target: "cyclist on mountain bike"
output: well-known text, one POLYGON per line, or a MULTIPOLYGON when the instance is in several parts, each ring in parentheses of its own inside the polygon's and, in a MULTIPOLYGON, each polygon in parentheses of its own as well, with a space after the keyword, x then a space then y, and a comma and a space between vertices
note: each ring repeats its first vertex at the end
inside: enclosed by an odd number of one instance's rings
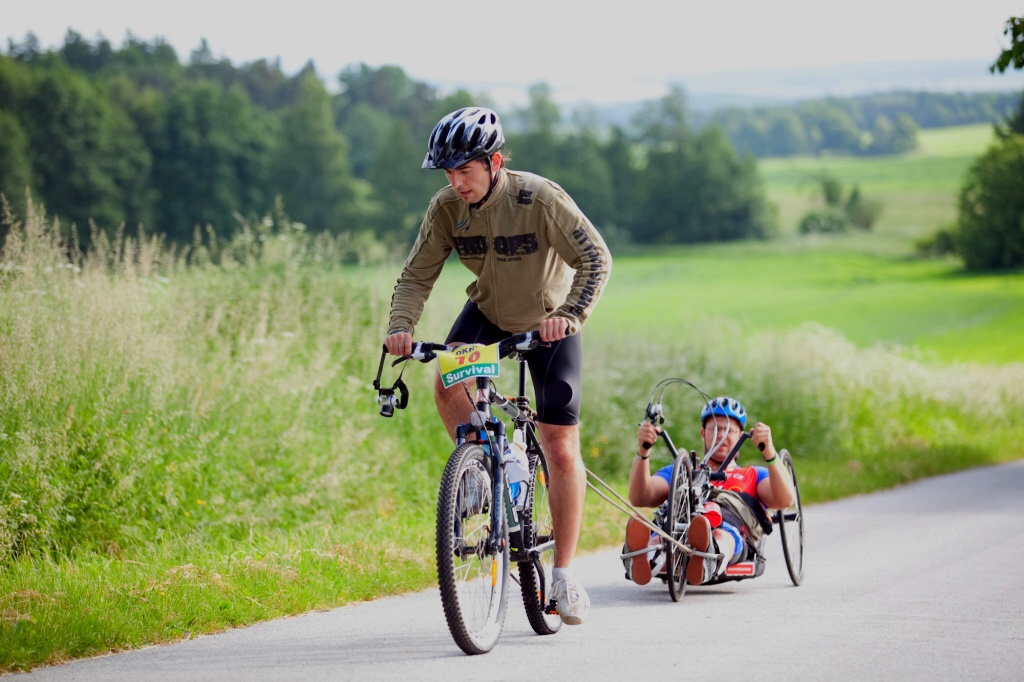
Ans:
MULTIPOLYGON (((582 347, 579 330, 597 303, 611 271, 611 256, 601 236, 567 193, 555 183, 537 175, 508 169, 503 151, 505 139, 498 115, 490 109, 469 106, 442 117, 431 133, 422 168, 443 169, 449 184, 432 197, 414 244, 395 287, 385 345, 392 355, 409 355, 413 330, 442 267, 453 250, 476 278, 467 288, 468 300, 447 336, 446 344, 494 343, 513 333, 539 329, 542 341, 551 343, 526 354, 535 393, 539 436, 551 468, 549 496, 556 542, 552 591, 561 619, 568 624, 581 624, 589 607, 589 598, 570 567, 578 542, 587 478, 580 454, 579 421, 581 390, 582 347)), ((440 417, 453 438, 456 425, 467 421, 472 407, 460 386, 447 392, 438 377, 435 383, 435 401, 440 417)))
MULTIPOLYGON (((686 566, 687 582, 694 585, 702 584, 721 574, 731 564, 746 560, 747 550, 746 538, 768 509, 784 509, 794 503, 793 483, 785 467, 780 465, 768 425, 759 422, 751 430, 751 438, 761 451, 765 466, 739 467, 734 460, 727 469, 725 481, 711 481, 720 490, 706 506, 706 513, 694 516, 687 532, 687 544, 698 551, 721 554, 719 559, 691 559, 686 566)), ((738 441, 747 421, 746 411, 738 401, 727 397, 719 397, 705 404, 701 412, 701 435, 706 453, 712 452, 708 463, 714 471, 722 464, 738 441)), ((651 475, 649 463, 650 447, 657 440, 658 428, 646 420, 638 429, 638 452, 631 469, 629 481, 629 501, 636 507, 653 507, 661 505, 655 518, 665 515, 664 504, 668 497, 674 464, 669 464, 651 475)), ((663 551, 624 559, 626 577, 641 585, 648 583, 664 564, 663 551)), ((632 516, 627 522, 624 553, 659 544, 659 537, 632 516)))

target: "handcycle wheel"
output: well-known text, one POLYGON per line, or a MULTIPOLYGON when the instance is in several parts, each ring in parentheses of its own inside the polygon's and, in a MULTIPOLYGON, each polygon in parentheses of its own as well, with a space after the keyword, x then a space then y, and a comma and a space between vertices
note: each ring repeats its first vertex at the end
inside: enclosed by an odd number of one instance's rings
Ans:
MULTIPOLYGON (((663 529, 674 540, 684 543, 686 534, 693 512, 691 491, 692 487, 692 466, 689 456, 684 452, 680 452, 672 472, 666 516, 663 529)), ((672 543, 665 542, 667 557, 666 569, 670 596, 674 602, 678 602, 684 595, 686 587, 686 566, 690 556, 672 543)))
POLYGON ((502 533, 507 539, 497 551, 487 552, 486 547, 491 528, 491 509, 494 503, 493 494, 492 461, 478 443, 468 442, 457 447, 448 460, 439 491, 436 526, 436 563, 442 604, 450 632, 457 645, 467 654, 483 654, 493 648, 503 628, 507 605, 510 558, 507 531, 502 533))
POLYGON ((541 545, 541 550, 531 561, 518 563, 519 574, 525 610, 529 623, 536 633, 542 635, 555 634, 563 624, 557 614, 547 614, 547 604, 550 599, 554 561, 554 534, 548 492, 548 469, 543 451, 538 447, 529 453, 531 488, 520 519, 523 531, 523 540, 527 552, 541 545))
POLYGON ((798 586, 802 583, 804 572, 804 522, 798 484, 791 454, 785 448, 777 454, 790 474, 794 490, 794 503, 786 509, 776 511, 774 520, 779 529, 783 547, 783 552, 789 574, 794 585, 798 586))

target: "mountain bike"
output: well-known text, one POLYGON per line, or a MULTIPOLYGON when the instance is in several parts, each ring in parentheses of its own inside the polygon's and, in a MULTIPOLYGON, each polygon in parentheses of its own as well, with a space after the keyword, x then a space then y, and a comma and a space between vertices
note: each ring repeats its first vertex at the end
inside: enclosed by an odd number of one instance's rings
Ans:
MULTIPOLYGON (((436 523, 436 562, 441 599, 449 630, 457 645, 468 655, 487 653, 494 647, 504 625, 510 580, 519 582, 528 621, 538 635, 557 633, 562 624, 550 595, 555 542, 548 495, 548 466, 536 432, 535 414, 526 395, 526 353, 540 345, 539 331, 516 334, 490 346, 469 345, 454 347, 428 342, 416 342, 410 355, 394 361, 393 366, 411 359, 426 362, 437 359, 445 386, 462 386, 473 408, 469 421, 455 427, 456 445, 447 462, 439 488, 436 523), (495 413, 495 407, 508 417, 512 430, 526 446, 529 474, 517 509, 506 473, 505 454, 509 447, 508 426, 495 413), (499 360, 514 355, 518 366, 518 395, 509 399, 498 392, 491 378, 497 376, 499 360), (472 396, 466 382, 472 378, 476 393, 472 396), (516 563, 518 578, 511 573, 512 563, 516 563)), ((385 358, 383 354, 375 385, 382 416, 391 416, 408 404, 408 391, 400 377, 390 389, 379 384, 385 358)))

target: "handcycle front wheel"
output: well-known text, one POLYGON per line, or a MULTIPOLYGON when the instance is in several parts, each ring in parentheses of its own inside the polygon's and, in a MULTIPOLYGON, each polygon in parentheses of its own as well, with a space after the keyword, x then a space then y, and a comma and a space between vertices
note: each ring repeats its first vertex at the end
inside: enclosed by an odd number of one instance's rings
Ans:
POLYGON ((457 645, 467 654, 483 654, 493 648, 503 628, 507 605, 510 559, 507 531, 502 528, 506 541, 493 551, 488 552, 487 543, 491 530, 491 510, 493 505, 503 503, 493 499, 492 461, 478 443, 468 442, 457 447, 448 460, 439 491, 436 525, 436 559, 438 579, 443 608, 450 632, 457 645))
POLYGON ((548 470, 544 454, 539 448, 529 454, 531 481, 532 485, 521 518, 525 550, 530 556, 530 560, 518 564, 520 581, 526 614, 531 626, 538 635, 554 634, 563 625, 559 616, 547 612, 547 605, 550 600, 554 562, 554 532, 549 499, 548 470))
POLYGON ((794 490, 794 503, 786 509, 776 511, 774 520, 780 531, 784 556, 789 574, 794 585, 798 586, 802 583, 804 572, 804 521, 798 484, 792 457, 788 450, 782 448, 778 456, 790 475, 794 490))
MULTIPOLYGON (((684 452, 680 452, 673 468, 666 514, 663 530, 675 541, 681 543, 685 542, 686 532, 693 514, 692 497, 692 466, 688 455, 684 452)), ((667 554, 667 579, 670 595, 674 602, 680 601, 686 591, 686 567, 690 556, 673 543, 664 542, 667 554)))

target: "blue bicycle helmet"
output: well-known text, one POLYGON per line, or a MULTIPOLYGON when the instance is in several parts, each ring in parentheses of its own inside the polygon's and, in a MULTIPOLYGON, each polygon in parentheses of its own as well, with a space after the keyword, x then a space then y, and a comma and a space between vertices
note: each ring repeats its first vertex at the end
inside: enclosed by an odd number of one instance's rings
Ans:
POLYGON ((704 425, 709 417, 713 415, 719 415, 734 418, 740 423, 741 428, 745 428, 747 416, 744 407, 737 400, 724 396, 720 396, 706 403, 701 412, 701 424, 704 425))
POLYGON ((475 159, 487 157, 502 148, 506 142, 498 114, 491 109, 480 107, 467 107, 455 111, 442 118, 433 129, 428 141, 428 150, 421 167, 428 169, 456 169, 475 159))

